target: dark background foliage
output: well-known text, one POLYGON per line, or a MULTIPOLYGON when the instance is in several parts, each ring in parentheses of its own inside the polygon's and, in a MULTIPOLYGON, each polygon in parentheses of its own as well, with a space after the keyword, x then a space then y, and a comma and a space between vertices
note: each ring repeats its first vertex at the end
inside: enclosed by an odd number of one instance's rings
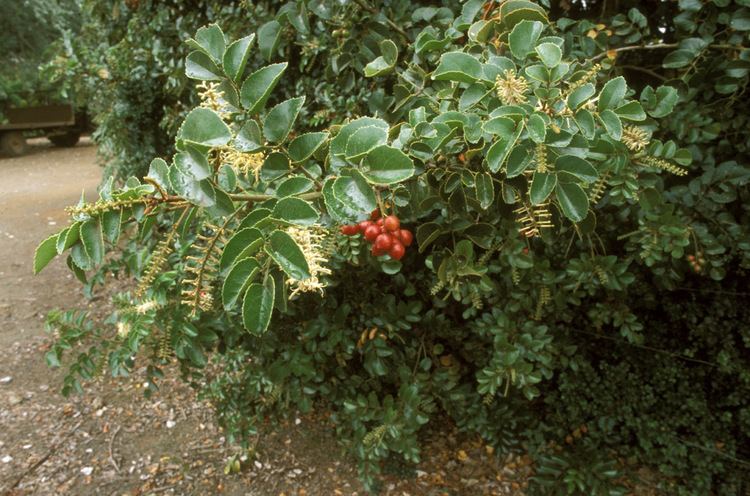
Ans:
MULTIPOLYGON (((599 61, 611 77, 624 73, 648 109, 648 86, 670 85, 679 91, 674 113, 662 121, 654 137, 690 148, 694 158, 688 177, 649 176, 640 192, 626 174, 612 177, 610 194, 596 207, 597 234, 568 255, 567 240, 536 247, 529 256, 520 240, 484 261, 497 285, 492 295, 483 294, 484 308, 471 308, 471 291, 487 291, 467 281, 464 293, 450 299, 435 295, 436 275, 416 256, 407 257, 400 275, 390 276, 343 265, 357 259, 357 243, 340 239, 336 286, 329 289, 322 310, 311 301, 297 303, 265 339, 260 354, 229 321, 202 322, 207 329, 216 329, 227 373, 213 379, 203 392, 215 402, 228 432, 240 439, 254 428, 251 416, 310 407, 319 397, 330 403, 342 434, 370 472, 389 452, 415 458, 419 429, 428 415, 445 414, 466 430, 476 431, 498 447, 531 450, 539 464, 536 489, 542 494, 618 494, 616 478, 646 465, 663 476, 654 484, 665 494, 745 495, 750 487, 750 347, 747 270, 750 266, 748 75, 750 68, 750 3, 746 0, 551 2, 551 18, 572 49, 599 61), (492 360, 517 353, 535 383, 494 396, 476 385, 499 380, 489 372, 502 366, 492 360), (363 365, 358 361, 360 329, 373 327, 400 334, 402 342, 374 340, 363 348, 363 365), (379 426, 391 426, 383 434, 386 449, 366 453, 364 438, 379 426), (553 300, 535 320, 539 287, 553 287, 553 300), (258 360, 256 368, 244 365, 250 354, 258 360), (353 288, 358 288, 358 302, 348 300, 353 288)), ((301 120, 309 130, 364 114, 392 115, 397 78, 364 79, 362 67, 378 55, 377 42, 388 37, 403 47, 425 27, 458 14, 459 5, 428 2, 385 1, 337 5, 323 1, 272 2, 84 1, 79 24, 65 28, 78 36, 64 45, 44 72, 87 106, 99 126, 95 136, 109 174, 119 179, 145 172, 153 156, 169 157, 176 128, 197 97, 184 75, 183 57, 190 51, 183 43, 199 26, 216 21, 235 39, 276 18, 281 28, 280 42, 249 64, 289 60, 290 72, 278 89, 279 99, 306 94, 310 111, 301 120)), ((136 273, 142 260, 131 254, 131 268, 136 273)))

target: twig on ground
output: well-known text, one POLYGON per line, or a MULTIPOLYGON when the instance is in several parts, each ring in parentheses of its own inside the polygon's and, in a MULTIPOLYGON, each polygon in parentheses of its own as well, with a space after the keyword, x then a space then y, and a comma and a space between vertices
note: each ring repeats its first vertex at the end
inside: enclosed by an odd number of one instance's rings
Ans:
POLYGON ((109 442, 109 459, 112 465, 115 469, 117 473, 120 473, 120 468, 113 455, 113 447, 114 441, 117 435, 121 429, 121 426, 117 426, 112 435, 109 442))

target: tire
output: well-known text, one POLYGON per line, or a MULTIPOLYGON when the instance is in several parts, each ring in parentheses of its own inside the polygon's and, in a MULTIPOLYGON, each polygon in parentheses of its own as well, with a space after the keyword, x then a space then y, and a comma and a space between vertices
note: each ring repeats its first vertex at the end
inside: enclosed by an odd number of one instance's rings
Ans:
POLYGON ((14 132, 3 133, 0 137, 0 151, 4 154, 13 157, 18 157, 23 155, 27 151, 27 146, 25 138, 21 132, 12 131, 14 132))
POLYGON ((54 135, 47 137, 55 146, 60 147, 71 147, 75 146, 78 142, 80 138, 80 133, 76 132, 67 132, 63 134, 54 135))

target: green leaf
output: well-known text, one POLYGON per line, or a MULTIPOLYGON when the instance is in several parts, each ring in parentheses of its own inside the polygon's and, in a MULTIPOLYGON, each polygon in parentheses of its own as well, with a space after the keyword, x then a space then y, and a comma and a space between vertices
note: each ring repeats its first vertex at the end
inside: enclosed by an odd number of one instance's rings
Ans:
POLYGON ((333 192, 333 187, 335 179, 331 178, 324 183, 322 193, 327 212, 337 223, 342 224, 354 221, 358 221, 368 215, 367 213, 350 208, 336 197, 333 192))
POLYGON ((284 180, 276 189, 276 195, 280 198, 301 194, 312 189, 314 184, 312 180, 304 176, 293 176, 284 180))
POLYGON ((697 54, 690 50, 678 49, 678 50, 671 52, 663 59, 662 66, 665 68, 680 68, 688 66, 695 58, 697 54))
POLYGON ((386 142, 388 134, 387 130, 377 126, 366 126, 355 131, 351 136, 347 142, 345 156, 347 160, 354 161, 363 157, 373 149, 386 142))
POLYGON ((443 233, 442 227, 437 222, 428 222, 418 226, 416 230, 416 238, 419 249, 419 253, 423 253, 428 246, 443 233))
POLYGON ((560 155, 555 162, 555 170, 558 172, 565 172, 574 176, 580 180, 589 183, 596 181, 598 178, 598 174, 595 168, 586 160, 577 156, 571 155, 560 155))
POLYGON ((376 208, 377 204, 374 192, 362 175, 352 170, 352 176, 343 176, 336 179, 333 184, 333 193, 337 200, 350 210, 359 213, 369 213, 376 208))
POLYGON ((564 215, 573 222, 580 222, 586 218, 589 206, 588 197, 582 188, 578 184, 572 183, 558 183, 555 190, 558 202, 564 215))
POLYGON ((529 151, 528 147, 521 145, 514 147, 508 157, 506 169, 506 175, 509 179, 515 177, 523 173, 531 163, 533 156, 529 151))
POLYGON ((230 310, 238 300, 253 278, 258 272, 260 267, 257 261, 252 258, 245 258, 236 262, 231 268, 222 286, 222 302, 225 309, 230 310))
POLYGON ((223 249, 219 265, 222 272, 232 266, 236 260, 242 259, 252 255, 258 250, 263 242, 263 236, 261 231, 256 228, 244 228, 234 233, 223 249))
POLYGON ((73 246, 79 239, 80 235, 80 222, 75 222, 57 235, 57 241, 56 246, 57 254, 62 254, 66 250, 73 246))
POLYGON ((575 110, 591 98, 596 92, 595 86, 591 83, 587 83, 570 93, 570 94, 567 98, 567 105, 571 110, 575 110))
POLYGON ((544 23, 537 21, 524 20, 515 25, 509 36, 509 44, 512 55, 519 59, 525 59, 528 54, 535 46, 544 28, 544 23))
POLYGON ((276 143, 281 143, 285 141, 294 124, 305 101, 305 97, 297 97, 281 102, 270 110, 263 121, 263 133, 267 140, 276 143))
POLYGON ((546 66, 550 68, 556 67, 561 61, 562 57, 562 50, 556 44, 547 42, 539 44, 535 49, 540 59, 544 64, 546 66))
POLYGON ((302 251, 295 241, 285 231, 275 230, 270 237, 270 243, 266 245, 266 251, 286 274, 289 277, 296 280, 304 280, 310 278, 309 267, 302 251))
POLYGON ((174 164, 182 173, 195 180, 200 180, 205 179, 211 176, 212 170, 205 155, 194 147, 187 145, 184 151, 175 154, 174 159, 174 164))
POLYGON ((331 140, 330 147, 330 154, 334 156, 339 155, 344 155, 346 151, 347 142, 356 131, 364 127, 371 126, 377 126, 387 131, 389 127, 388 123, 380 119, 369 117, 361 117, 350 122, 341 127, 337 135, 331 140))
POLYGON ((588 139, 593 139, 595 135, 595 123, 593 115, 588 110, 584 109, 580 109, 575 113, 574 119, 584 137, 588 139))
POLYGON ((290 172, 290 163, 288 158, 285 154, 278 152, 271 152, 266 158, 261 170, 261 179, 267 182, 275 180, 290 172))
POLYGON ((154 158, 150 164, 147 176, 153 180, 163 188, 165 189, 169 189, 169 167, 164 159, 158 158, 154 158))
MULTIPOLYGON (((71 252, 69 259, 73 262, 74 266, 77 267, 83 271, 92 269, 93 267, 92 261, 84 249, 83 244, 77 243, 72 247, 71 252)), ((74 271, 78 277, 79 272, 74 271)), ((85 274, 83 278, 85 284, 85 274)), ((79 276, 79 280, 81 279, 79 276)))
POLYGON ((488 173, 478 173, 475 179, 475 188, 477 200, 478 200, 482 209, 486 209, 490 207, 494 201, 494 185, 492 175, 488 173))
POLYGON ((179 195, 196 205, 204 207, 212 207, 216 202, 216 196, 212 184, 207 180, 197 181, 180 171, 176 166, 170 167, 169 178, 173 190, 179 195))
POLYGON ((474 56, 458 51, 445 53, 441 56, 439 65, 432 75, 432 80, 447 80, 472 83, 482 78, 483 74, 482 64, 474 56))
POLYGON ((101 226, 98 220, 93 219, 83 223, 80 228, 80 236, 84 249, 94 266, 100 265, 103 261, 104 255, 104 243, 101 226))
POLYGON ((255 152, 263 147, 263 141, 261 131, 256 120, 248 120, 240 129, 233 141, 233 145, 238 151, 245 152, 255 152))
POLYGON ((329 134, 326 132, 313 132, 300 135, 293 139, 289 145, 288 151, 291 161, 295 163, 303 162, 308 159, 319 150, 329 138, 329 134))
POLYGON ((232 136, 229 128, 215 112, 209 109, 200 107, 194 109, 188 114, 178 132, 178 138, 190 142, 206 146, 213 147, 226 145, 230 140, 232 136))
POLYGON ((199 28, 194 39, 189 39, 187 43, 194 48, 200 50, 211 58, 217 64, 221 62, 226 46, 225 37, 220 27, 216 24, 213 24, 199 28))
POLYGON ((610 110, 603 110, 599 115, 600 120, 604 126, 607 133, 611 137, 615 140, 620 140, 622 135, 622 124, 620 119, 614 111, 610 110))
POLYGON ((541 115, 537 114, 533 114, 529 119, 526 125, 530 138, 536 143, 544 143, 546 136, 546 124, 544 119, 541 115))
POLYGON ((370 183, 380 185, 392 185, 403 181, 413 176, 415 169, 413 161, 405 153, 398 149, 387 145, 381 145, 371 150, 365 159, 364 164, 365 168, 361 173, 370 183))
POLYGON ((500 135, 493 145, 489 149, 487 153, 486 158, 490 171, 494 173, 499 171, 513 148, 524 127, 522 122, 516 126, 515 132, 509 136, 500 135))
POLYGON ((277 50, 280 41, 281 29, 281 25, 277 20, 272 20, 261 26, 257 31, 259 51, 264 58, 269 62, 277 50))
POLYGON ((257 335, 263 335, 269 326, 274 307, 275 289, 275 285, 273 277, 267 277, 263 285, 255 283, 250 285, 245 294, 242 310, 243 318, 243 324, 250 333, 257 335))
POLYGON ((527 0, 507 0, 501 4, 500 11, 500 18, 508 30, 512 29, 515 25, 524 20, 539 21, 546 23, 548 22, 546 11, 542 7, 535 3, 527 0))
POLYGON ((272 212, 270 209, 264 208, 255 208, 243 218, 238 227, 238 230, 249 227, 262 227, 268 220, 272 212))
POLYGON ((271 93, 277 84, 281 76, 289 64, 283 63, 269 65, 254 72, 245 80, 241 87, 240 96, 241 103, 248 113, 253 114, 260 112, 265 105, 271 93))
POLYGON ((47 238, 39 244, 35 251, 33 266, 33 273, 38 274, 57 254, 57 241, 59 233, 47 238))
POLYGON ((312 225, 316 223, 320 216, 319 212, 308 202, 298 198, 290 197, 279 200, 274 208, 272 216, 276 219, 292 224, 303 225, 312 225))
POLYGON ((227 49, 223 57, 223 65, 225 73, 228 77, 236 82, 240 79, 243 74, 250 54, 250 50, 255 39, 255 35, 251 34, 232 43, 227 49))
POLYGON ((374 77, 384 75, 391 72, 397 60, 398 54, 398 50, 396 45, 392 40, 387 39, 380 42, 381 55, 371 62, 366 65, 364 69, 364 73, 366 77, 374 77))
POLYGON ((105 239, 112 243, 116 243, 119 238, 121 228, 122 216, 122 210, 118 209, 105 212, 101 217, 102 228, 105 239))
POLYGON ((610 80, 605 84, 600 93, 598 103, 598 109, 600 112, 608 109, 613 109, 621 105, 627 91, 627 86, 624 77, 620 76, 610 80))
POLYGON ((537 205, 544 203, 551 193, 557 182, 557 178, 556 174, 535 172, 533 176, 529 196, 532 204, 537 205))
POLYGON ((630 101, 619 107, 615 109, 615 113, 622 119, 633 121, 641 121, 645 120, 647 116, 642 107, 640 103, 636 101, 630 101))
POLYGON ((494 117, 483 124, 482 128, 484 132, 489 134, 498 135, 502 138, 509 139, 515 131, 516 127, 516 123, 512 118, 500 116, 501 117, 494 117))
POLYGON ((220 81, 222 78, 220 70, 214 62, 208 55, 201 51, 192 51, 186 58, 185 65, 185 74, 188 78, 205 81, 220 81))
POLYGON ((649 87, 643 90, 641 97, 641 101, 644 102, 644 96, 648 95, 649 93, 653 95, 655 102, 653 105, 648 105, 644 103, 647 109, 648 114, 655 118, 661 118, 670 115, 679 99, 679 95, 676 88, 669 86, 659 86, 655 92, 649 87))

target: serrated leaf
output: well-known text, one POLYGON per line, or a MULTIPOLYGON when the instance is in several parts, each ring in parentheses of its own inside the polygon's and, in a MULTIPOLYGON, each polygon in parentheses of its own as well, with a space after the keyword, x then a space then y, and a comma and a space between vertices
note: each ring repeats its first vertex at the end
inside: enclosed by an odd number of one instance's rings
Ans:
POLYGON ((233 141, 232 145, 239 151, 244 152, 254 152, 263 147, 263 141, 260 128, 255 120, 248 120, 242 127, 233 141))
POLYGON ((320 216, 319 212, 308 202, 298 198, 289 197, 280 199, 274 208, 272 216, 276 219, 292 224, 303 225, 312 225, 316 223, 320 216))
POLYGON ((308 264, 303 252, 290 235, 283 231, 277 230, 272 233, 270 237, 270 241, 266 246, 266 251, 283 271, 291 278, 297 280, 304 280, 311 277, 308 264))
POLYGON ((428 222, 420 225, 416 230, 416 238, 419 249, 418 248, 419 253, 423 253, 428 246, 444 232, 440 224, 433 222, 428 222))
POLYGON ((345 154, 348 141, 353 134, 360 129, 369 126, 374 126, 379 127, 387 131, 389 127, 388 123, 381 119, 369 117, 361 117, 350 122, 341 127, 338 133, 331 141, 329 150, 331 155, 335 156, 345 154))
POLYGON ((488 150, 486 158, 490 171, 496 173, 500 170, 513 148, 524 127, 522 122, 516 125, 516 128, 513 134, 509 136, 498 136, 497 140, 488 150))
POLYGON ((199 181, 207 178, 211 176, 212 170, 205 155, 193 146, 187 145, 184 151, 175 154, 174 159, 174 164, 180 172, 193 179, 199 181))
POLYGON ((164 159, 158 158, 154 158, 150 164, 147 176, 152 179, 164 189, 170 189, 169 178, 169 167, 164 159))
POLYGON ((486 209, 490 207, 494 201, 494 185, 492 177, 489 173, 478 173, 475 179, 475 188, 476 196, 482 209, 486 209))
POLYGON ((528 147, 520 145, 513 148, 508 157, 506 169, 506 175, 509 179, 515 177, 523 173, 531 163, 533 156, 529 151, 528 147))
POLYGON ((35 251, 33 266, 33 273, 37 274, 47 265, 54 259, 57 254, 57 241, 59 233, 47 238, 38 245, 35 251))
POLYGON ((169 177, 172 188, 177 194, 194 204, 203 207, 212 207, 216 202, 216 196, 212 184, 207 180, 197 181, 179 170, 174 164, 169 170, 169 177))
POLYGON ((104 255, 104 242, 101 227, 98 219, 92 219, 81 224, 80 231, 80 238, 84 248, 93 265, 96 266, 100 265, 103 261, 104 255))
POLYGON ((105 212, 101 217, 102 227, 104 237, 111 243, 116 243, 119 238, 121 228, 122 216, 122 209, 118 209, 105 212))
POLYGON ((226 50, 223 57, 223 64, 224 70, 227 76, 234 81, 238 81, 243 74, 249 57, 252 45, 255 39, 255 33, 231 43, 226 50))
POLYGON ((286 179, 281 183, 279 185, 276 190, 276 195, 280 198, 296 195, 309 191, 314 186, 314 182, 310 179, 304 176, 294 176, 286 179))
POLYGON ((354 172, 349 176, 343 176, 336 179, 333 184, 333 193, 339 201, 352 211, 359 213, 368 213, 375 209, 377 205, 375 195, 372 188, 361 174, 354 172))
POLYGON ((599 114, 599 118, 606 130, 607 134, 615 140, 620 140, 622 136, 622 124, 620 119, 614 111, 608 109, 603 111, 599 114))
POLYGON ((364 161, 365 168, 361 173, 370 183, 380 185, 389 185, 396 184, 412 177, 415 171, 414 162, 404 152, 388 145, 381 145, 371 150, 367 155, 364 161))
POLYGON ((253 334, 258 335, 265 333, 270 323, 274 307, 275 291, 275 285, 273 277, 267 277, 263 285, 255 283, 250 285, 247 290, 244 297, 242 310, 244 327, 253 334))
POLYGON ((595 123, 593 115, 588 110, 584 109, 580 109, 575 113, 574 119, 580 130, 583 136, 588 139, 593 139, 595 135, 595 123))
POLYGON ((226 145, 230 140, 232 136, 229 128, 215 112, 209 109, 200 107, 194 109, 188 114, 179 131, 178 138, 187 141, 205 146, 214 147, 226 145))
POLYGON ((278 104, 270 110, 263 121, 263 134, 269 142, 281 143, 285 141, 294 124, 305 101, 305 97, 297 97, 285 101, 278 104))
POLYGON ((535 50, 543 64, 549 68, 556 67, 561 62, 562 56, 562 50, 556 44, 547 42, 546 43, 542 43, 536 46, 535 50))
POLYGON ((256 228, 244 228, 234 233, 223 249, 219 265, 222 272, 232 266, 236 260, 242 259, 252 255, 259 249, 263 242, 263 236, 261 231, 256 228))
POLYGON ((533 176, 529 195, 532 205, 538 205, 545 202, 553 190, 557 182, 557 178, 556 174, 535 172, 533 176))
POLYGON ((324 202, 328 213, 337 223, 342 224, 360 220, 360 218, 364 218, 368 215, 365 211, 360 212, 350 208, 338 199, 333 192, 333 186, 335 179, 331 178, 325 182, 322 190, 324 202))
POLYGON ((258 44, 261 55, 269 62, 277 50, 280 41, 281 31, 281 25, 277 20, 272 20, 262 25, 257 31, 258 44))
POLYGON ((80 226, 81 222, 75 222, 57 235, 56 250, 58 254, 62 254, 66 250, 73 246, 79 239, 80 235, 80 226))
POLYGON ((567 218, 574 222, 580 222, 586 218, 589 205, 588 198, 585 192, 578 184, 572 183, 558 183, 555 189, 557 199, 563 213, 567 218))
POLYGON ((502 3, 500 7, 500 18, 508 30, 512 29, 515 25, 524 20, 539 21, 546 23, 548 22, 546 12, 542 7, 535 3, 527 0, 509 0, 502 3))
POLYGON ((196 50, 187 55, 185 62, 185 75, 189 78, 204 81, 220 81, 222 78, 221 71, 216 64, 206 53, 196 50))
POLYGON ((546 124, 544 118, 537 114, 532 114, 528 120, 526 126, 529 133, 529 137, 536 143, 544 143, 546 136, 546 124))
POLYGON ((591 98, 596 92, 595 86, 590 83, 586 83, 572 92, 570 94, 567 98, 567 104, 570 109, 575 110, 591 98))
POLYGON ((194 48, 200 50, 207 55, 211 57, 217 64, 221 62, 226 46, 224 35, 220 27, 216 24, 213 24, 199 28, 194 39, 188 40, 188 44, 194 48))
POLYGON ((365 77, 374 77, 387 74, 392 71, 397 60, 398 52, 397 46, 392 40, 387 39, 380 42, 381 55, 366 65, 364 69, 364 73, 365 77))
POLYGON ((509 44, 512 55, 519 59, 525 59, 528 54, 535 46, 544 28, 544 23, 537 21, 523 20, 515 25, 509 36, 509 44))
POLYGON ((603 87, 600 93, 598 103, 598 109, 600 112, 608 109, 613 109, 621 105, 627 91, 627 86, 624 77, 620 76, 608 81, 603 87))
POLYGON ((347 160, 355 161, 363 157, 371 150, 385 143, 388 135, 387 130, 377 126, 367 126, 357 130, 352 134, 347 142, 345 156, 347 160))
POLYGON ((262 110, 270 95, 289 64, 285 63, 274 64, 264 67, 252 73, 243 83, 240 93, 240 101, 244 108, 251 114, 259 113, 262 110))
POLYGON ((441 56, 439 65, 432 74, 432 80, 447 80, 472 83, 482 78, 483 74, 482 64, 473 56, 463 52, 457 51, 445 53, 441 56))
POLYGON ((238 231, 245 228, 254 227, 262 227, 266 223, 272 212, 270 209, 264 208, 255 208, 243 218, 238 227, 238 231))
POLYGON ((560 155, 555 162, 555 170, 558 172, 565 172, 574 176, 580 180, 589 183, 596 181, 598 178, 598 174, 595 168, 586 160, 577 156, 571 155, 560 155))
POLYGON ((647 116, 642 107, 640 103, 635 101, 630 101, 619 107, 615 109, 615 113, 622 119, 636 122, 645 120, 647 116))
POLYGON ((289 156, 292 162, 297 163, 303 162, 308 159, 322 147, 328 139, 329 135, 327 132, 314 132, 301 135, 292 140, 288 148, 289 156))
POLYGON ((245 258, 236 262, 231 268, 224 281, 222 288, 222 302, 225 309, 230 310, 236 303, 253 278, 258 272, 260 267, 257 261, 252 258, 245 258))

